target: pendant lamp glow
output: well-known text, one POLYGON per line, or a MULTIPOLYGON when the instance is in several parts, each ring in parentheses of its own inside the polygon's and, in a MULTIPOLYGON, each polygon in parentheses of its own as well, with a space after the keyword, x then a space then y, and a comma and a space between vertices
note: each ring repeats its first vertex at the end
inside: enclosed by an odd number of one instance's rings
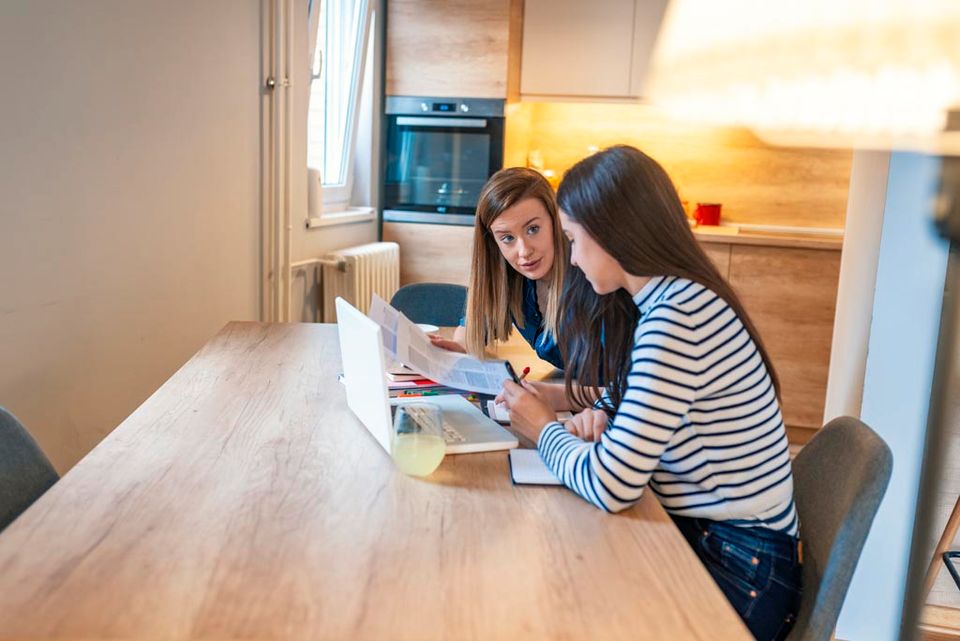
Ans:
POLYGON ((663 24, 651 73, 649 99, 674 117, 709 124, 746 126, 773 143, 849 147, 905 148, 960 153, 959 133, 944 134, 950 110, 960 107, 960 0, 805 0, 796 3, 783 0, 673 0, 663 24))

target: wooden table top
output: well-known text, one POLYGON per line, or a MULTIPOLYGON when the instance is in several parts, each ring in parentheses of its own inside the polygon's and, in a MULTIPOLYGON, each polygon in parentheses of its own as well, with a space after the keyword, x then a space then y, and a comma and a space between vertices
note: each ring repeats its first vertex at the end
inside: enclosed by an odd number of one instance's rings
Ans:
POLYGON ((749 634, 650 492, 636 507, 618 515, 607 515, 565 489, 511 485, 505 452, 449 456, 427 481, 404 476, 349 411, 336 376, 341 367, 335 326, 331 325, 230 323, 0 537, 0 639, 95 638, 162 639, 613 639, 726 640, 749 639, 749 634))

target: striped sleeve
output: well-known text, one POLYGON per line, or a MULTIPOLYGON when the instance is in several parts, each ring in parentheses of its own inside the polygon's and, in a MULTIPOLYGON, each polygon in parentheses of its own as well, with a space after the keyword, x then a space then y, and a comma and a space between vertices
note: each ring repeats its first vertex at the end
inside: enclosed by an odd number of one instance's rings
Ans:
POLYGON ((626 392, 614 418, 597 443, 586 442, 568 432, 558 423, 551 423, 541 433, 537 447, 545 463, 562 482, 585 499, 608 512, 616 512, 626 509, 638 501, 672 438, 685 419, 698 387, 698 344, 682 336, 686 331, 695 332, 696 319, 691 319, 689 313, 667 306, 657 306, 636 334, 626 392))

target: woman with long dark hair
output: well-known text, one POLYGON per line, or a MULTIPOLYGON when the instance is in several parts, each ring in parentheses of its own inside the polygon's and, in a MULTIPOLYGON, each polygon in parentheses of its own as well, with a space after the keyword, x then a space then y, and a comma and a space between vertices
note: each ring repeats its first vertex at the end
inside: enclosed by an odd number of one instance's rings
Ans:
POLYGON ((801 586, 797 519, 786 435, 780 410, 778 379, 760 336, 737 297, 694 238, 668 174, 654 160, 632 147, 616 146, 582 160, 567 172, 558 192, 561 225, 571 244, 571 268, 560 312, 559 342, 567 363, 567 393, 577 399, 583 386, 600 386, 605 392, 594 408, 584 409, 564 428, 534 388, 506 382, 503 392, 516 428, 537 444, 544 462, 569 488, 602 509, 615 513, 636 503, 649 486, 758 640, 784 639, 798 611, 801 586))

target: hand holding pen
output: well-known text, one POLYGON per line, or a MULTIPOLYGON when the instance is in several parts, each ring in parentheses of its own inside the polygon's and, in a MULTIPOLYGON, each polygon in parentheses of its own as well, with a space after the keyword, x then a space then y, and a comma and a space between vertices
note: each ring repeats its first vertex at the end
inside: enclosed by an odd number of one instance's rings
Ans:
MULTIPOLYGON (((524 368, 520 376, 517 376, 515 371, 509 361, 505 361, 505 366, 513 381, 513 382, 526 388, 531 389, 523 382, 530 371, 530 367, 528 366, 524 368)), ((502 406, 504 402, 504 395, 502 391, 494 400, 495 403, 502 406)))
POLYGON ((523 377, 517 377, 510 367, 509 369, 513 377, 513 381, 504 381, 503 389, 498 397, 510 412, 511 426, 532 441, 536 442, 543 427, 556 419, 556 415, 537 388, 522 379, 529 373, 529 368, 524 369, 523 377))
POLYGON ((507 371, 510 375, 513 381, 518 385, 522 385, 522 382, 527 375, 529 374, 530 370, 529 366, 525 367, 521 375, 518 377, 514 369, 509 361, 505 361, 505 367, 507 371))

